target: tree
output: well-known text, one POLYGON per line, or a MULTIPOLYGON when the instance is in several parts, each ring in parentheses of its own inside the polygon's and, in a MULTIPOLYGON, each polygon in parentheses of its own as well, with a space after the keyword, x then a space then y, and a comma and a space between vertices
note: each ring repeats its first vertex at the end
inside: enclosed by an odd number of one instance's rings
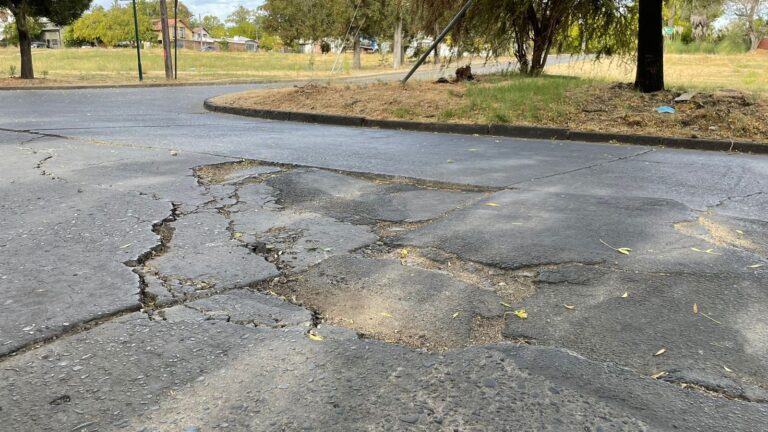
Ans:
MULTIPOLYGON (((10 22, 5 25, 3 32, 6 42, 11 45, 18 46, 19 44, 19 37, 16 26, 15 22, 10 22)), ((42 26, 39 21, 35 20, 30 20, 29 25, 29 34, 31 39, 37 38, 41 34, 42 30, 42 26)))
POLYGON ((255 11, 248 9, 241 5, 226 18, 226 23, 231 24, 227 31, 231 34, 237 36, 242 36, 251 39, 259 39, 259 35, 258 16, 255 11))
POLYGON ((751 51, 756 50, 761 40, 768 35, 768 24, 766 24, 767 19, 761 19, 761 15, 768 14, 768 0, 729 0, 727 7, 746 27, 747 35, 750 39, 751 51))
POLYGON ((53 23, 61 26, 69 24, 82 15, 90 7, 91 0, 0 0, 0 8, 8 9, 14 17, 19 40, 19 47, 21 58, 21 79, 34 79, 31 46, 32 41, 30 31, 33 22, 40 18, 47 18, 53 23))
POLYGON ((220 38, 225 37, 227 32, 225 26, 217 16, 207 15, 202 18, 200 25, 207 30, 212 37, 216 38, 220 38))
MULTIPOLYGON (((631 4, 624 0, 478 0, 454 31, 453 40, 473 40, 472 45, 481 46, 486 50, 499 54, 508 53, 510 45, 522 73, 534 76, 541 74, 552 49, 558 46, 580 46, 579 43, 568 43, 574 36, 572 29, 580 25, 585 28, 592 52, 598 56, 608 54, 629 53, 633 47, 634 11, 631 4)), ((442 26, 448 22, 449 16, 459 10, 466 0, 417 0, 415 4, 422 30, 430 35, 434 32, 435 24, 442 26)))
POLYGON ((662 29, 663 18, 662 14, 663 0, 638 0, 639 5, 638 20, 637 66, 635 84, 635 88, 642 92, 647 93, 663 90, 664 86, 663 53, 663 47, 664 43, 662 29))

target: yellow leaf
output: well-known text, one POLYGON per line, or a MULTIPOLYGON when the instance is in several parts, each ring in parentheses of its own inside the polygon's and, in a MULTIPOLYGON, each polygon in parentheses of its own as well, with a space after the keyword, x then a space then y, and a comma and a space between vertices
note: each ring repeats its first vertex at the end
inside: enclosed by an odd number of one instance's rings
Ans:
POLYGON ((486 203, 485 205, 491 207, 499 207, 499 204, 492 202, 488 202, 490 203, 486 203))
POLYGON ((504 302, 500 302, 501 305, 507 308, 512 308, 513 306, 509 304, 504 302))
POLYGON ((726 366, 723 366, 724 370, 727 372, 732 372, 734 371, 730 369, 726 366))
POLYGON ((661 349, 654 354, 654 356, 659 356, 663 354, 667 351, 666 348, 663 348, 661 349))
POLYGON ((618 252, 625 255, 630 255, 630 253, 632 250, 631 248, 623 247, 615 250, 618 252))
POLYGON ((448 161, 447 159, 447 163, 451 164, 455 162, 454 161, 449 159, 448 161))
POLYGON ((744 235, 744 232, 741 230, 736 230, 736 233, 740 235, 744 235))
POLYGON ((240 239, 243 235, 243 234, 239 232, 235 232, 233 236, 234 239, 240 239))
POLYGON ((693 247, 690 249, 697 252, 704 253, 714 255, 721 255, 718 253, 714 252, 714 249, 712 249, 702 250, 695 247, 693 247))
POLYGON ((316 341, 320 341, 324 340, 324 337, 320 335, 312 334, 314 333, 309 333, 308 336, 311 340, 316 341))
POLYGON ((698 314, 699 310, 698 304, 696 303, 694 303, 693 306, 693 312, 694 314, 698 314))
POLYGON ((764 266, 763 264, 756 264, 748 266, 748 268, 760 268, 764 266))
POLYGON ((399 252, 401 258, 403 259, 408 257, 409 253, 410 252, 406 249, 400 249, 399 252))
POLYGON ((459 312, 457 312, 453 314, 452 317, 454 319, 458 317, 459 316, 459 312))
POLYGON ((519 309, 514 312, 514 315, 521 319, 526 319, 528 318, 528 314, 525 309, 519 309))
POLYGON ((629 293, 627 292, 626 292, 620 297, 623 298, 627 298, 629 297, 629 293))
POLYGON ((571 310, 575 309, 575 307, 576 306, 572 305, 565 304, 563 305, 566 309, 571 310))
POLYGON ((382 312, 384 313, 381 313, 381 315, 388 318, 392 318, 392 315, 386 312, 382 312))
POLYGON ((669 374, 665 371, 662 371, 655 374, 651 375, 651 378, 655 379, 659 379, 669 374))

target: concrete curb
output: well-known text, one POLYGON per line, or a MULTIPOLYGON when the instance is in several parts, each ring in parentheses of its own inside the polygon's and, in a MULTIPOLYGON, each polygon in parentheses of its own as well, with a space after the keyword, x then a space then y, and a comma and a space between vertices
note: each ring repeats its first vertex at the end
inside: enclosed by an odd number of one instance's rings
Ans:
POLYGON ((494 136, 514 138, 561 140, 600 143, 614 143, 671 148, 763 154, 768 154, 768 143, 760 143, 754 142, 638 135, 628 134, 578 131, 558 128, 489 124, 491 125, 448 123, 420 122, 401 120, 392 120, 370 119, 364 117, 246 108, 221 105, 209 99, 204 102, 204 108, 209 111, 264 119, 344 126, 362 127, 423 132, 494 136))

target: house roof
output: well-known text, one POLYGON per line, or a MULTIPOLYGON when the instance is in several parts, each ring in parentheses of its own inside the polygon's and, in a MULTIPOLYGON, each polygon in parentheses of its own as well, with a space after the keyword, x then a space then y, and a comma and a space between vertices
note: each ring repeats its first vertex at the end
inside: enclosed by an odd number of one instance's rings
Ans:
POLYGON ((209 32, 206 28, 202 27, 197 27, 193 29, 192 28, 193 33, 198 33, 202 32, 209 33, 209 32))
MULTIPOLYGON (((157 19, 159 20, 153 20, 152 25, 153 32, 154 31, 161 31, 162 27, 161 20, 157 19)), ((168 25, 169 27, 173 27, 176 20, 172 19, 168 19, 168 25)), ((180 18, 178 21, 179 26, 182 26, 188 28, 187 24, 182 20, 180 18)))

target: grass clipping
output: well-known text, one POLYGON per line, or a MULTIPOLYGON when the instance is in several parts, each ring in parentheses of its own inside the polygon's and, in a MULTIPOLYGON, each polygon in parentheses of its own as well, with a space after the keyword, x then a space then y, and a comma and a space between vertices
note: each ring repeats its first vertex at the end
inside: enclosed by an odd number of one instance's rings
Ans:
POLYGON ((681 91, 663 91, 651 94, 638 93, 628 84, 616 84, 564 76, 546 76, 530 78, 512 75, 481 77, 478 82, 449 84, 414 82, 404 86, 397 83, 382 83, 354 86, 309 84, 288 89, 248 92, 222 96, 214 100, 220 104, 243 107, 360 116, 376 119, 390 119, 463 123, 538 125, 568 128, 578 130, 681 137, 748 140, 768 143, 768 102, 763 96, 731 90, 697 93, 687 102, 675 103, 674 99, 681 95, 681 91), (674 106, 675 114, 659 114, 654 109, 664 105, 674 106))

